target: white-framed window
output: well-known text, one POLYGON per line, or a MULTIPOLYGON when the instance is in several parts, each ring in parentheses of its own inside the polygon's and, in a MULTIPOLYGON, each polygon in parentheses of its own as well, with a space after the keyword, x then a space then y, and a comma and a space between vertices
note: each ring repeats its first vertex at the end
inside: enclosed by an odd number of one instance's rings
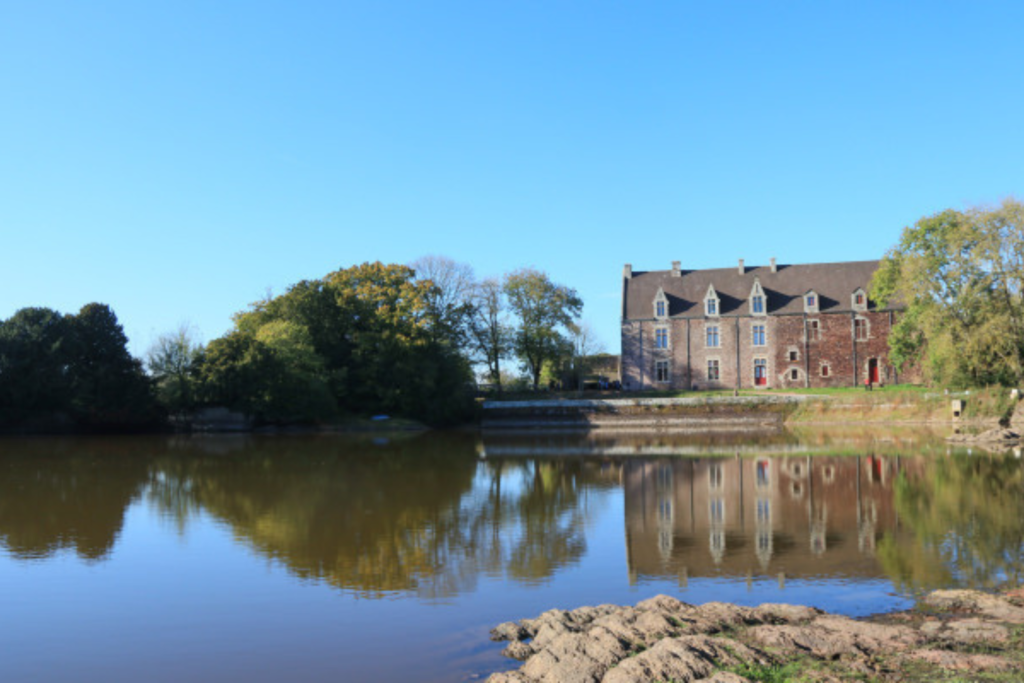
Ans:
POLYGON ((790 379, 791 381, 795 381, 799 380, 799 370, 794 368, 790 370, 790 379))
POLYGON ((766 334, 764 325, 754 325, 752 328, 752 346, 766 346, 766 334))
POLYGON ((716 348, 720 346, 719 326, 715 325, 706 327, 706 346, 709 348, 716 348))
POLYGON ((867 319, 858 317, 854 319, 854 336, 857 341, 866 341, 869 337, 869 323, 867 319))
POLYGON ((720 302, 716 291, 713 285, 710 284, 704 298, 705 311, 705 315, 714 317, 720 315, 720 302))
POLYGON ((668 348, 668 330, 664 328, 659 328, 655 330, 655 348, 666 349, 668 348))
POLYGON ((868 301, 866 293, 862 288, 858 288, 851 294, 851 305, 854 311, 862 312, 867 310, 868 301))
POLYGON ((707 379, 710 381, 716 381, 720 379, 720 361, 717 359, 711 359, 707 361, 707 379))
POLYGON ((805 313, 815 314, 819 312, 820 298, 818 294, 815 291, 811 290, 804 295, 804 309, 805 313))
POLYGON ((787 355, 789 362, 799 362, 799 350, 791 347, 788 351, 787 355))
POLYGON ((753 286, 749 295, 749 301, 750 311, 752 315, 764 316, 766 312, 766 295, 760 283, 759 279, 755 278, 753 286))
POLYGON ((807 320, 807 329, 808 341, 818 341, 820 338, 820 323, 818 319, 807 320))
POLYGON ((670 381, 670 370, 669 361, 656 361, 655 366, 655 377, 657 382, 665 383, 670 381))
POLYGON ((826 362, 822 362, 820 366, 820 373, 821 377, 829 377, 831 374, 830 364, 826 362))
POLYGON ((665 319, 668 315, 668 300, 663 289, 659 288, 654 298, 653 302, 655 318, 660 319, 665 319))

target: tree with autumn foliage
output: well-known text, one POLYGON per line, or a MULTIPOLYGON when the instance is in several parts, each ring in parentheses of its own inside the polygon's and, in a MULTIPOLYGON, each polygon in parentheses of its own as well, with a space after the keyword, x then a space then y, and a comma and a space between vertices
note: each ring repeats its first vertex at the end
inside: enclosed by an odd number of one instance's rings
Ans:
POLYGON ((431 281, 417 280, 413 268, 376 262, 338 270, 316 280, 302 280, 279 296, 260 301, 235 316, 235 329, 220 343, 211 343, 205 362, 205 382, 213 392, 208 399, 240 408, 265 421, 296 421, 295 410, 283 410, 294 402, 281 397, 306 398, 306 419, 322 419, 329 413, 357 414, 384 413, 413 417, 436 423, 452 422, 464 416, 469 405, 465 389, 470 379, 469 368, 456 347, 437 335, 444 322, 437 319, 436 294, 431 281))
POLYGON ((1024 378, 1024 203, 1008 198, 995 208, 950 209, 923 218, 903 231, 899 244, 886 254, 872 281, 871 296, 882 305, 899 300, 906 308, 889 337, 891 359, 899 367, 920 363, 928 378, 936 384, 951 386, 972 386, 992 384, 1018 385, 1024 378))

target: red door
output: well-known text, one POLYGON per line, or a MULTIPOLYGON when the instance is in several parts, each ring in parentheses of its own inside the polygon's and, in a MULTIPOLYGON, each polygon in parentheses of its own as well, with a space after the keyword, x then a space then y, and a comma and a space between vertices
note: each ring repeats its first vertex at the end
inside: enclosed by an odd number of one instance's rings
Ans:
POLYGON ((754 379, 755 386, 767 386, 767 374, 766 359, 754 359, 754 379))
POLYGON ((880 378, 878 361, 875 357, 869 360, 868 372, 871 383, 878 384, 880 378))

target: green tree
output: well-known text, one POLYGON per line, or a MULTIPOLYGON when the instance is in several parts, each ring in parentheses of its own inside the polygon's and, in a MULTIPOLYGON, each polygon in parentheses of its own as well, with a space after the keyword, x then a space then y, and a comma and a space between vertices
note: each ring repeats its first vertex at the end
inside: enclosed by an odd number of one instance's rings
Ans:
POLYGON ((186 412, 195 407, 198 387, 198 369, 204 347, 196 341, 193 327, 183 323, 177 330, 163 334, 154 342, 147 354, 147 368, 156 381, 157 399, 170 411, 176 413, 186 412))
POLYGON ((0 424, 17 425, 36 416, 69 411, 70 406, 71 386, 67 375, 69 323, 59 312, 45 308, 25 308, 18 311, 9 319, 0 323, 0 424))
POLYGON ((80 425, 93 428, 132 428, 154 423, 159 417, 150 379, 146 376, 141 361, 131 356, 127 348, 127 338, 113 310, 105 304, 91 303, 83 307, 76 316, 68 316, 70 336, 67 346, 68 374, 71 384, 71 409, 80 425))
POLYGON ((1024 205, 1009 198, 994 209, 972 208, 965 211, 948 210, 923 218, 903 231, 899 244, 887 253, 871 284, 871 296, 880 303, 901 302, 907 307, 890 336, 890 357, 901 368, 920 363, 928 378, 937 383, 949 385, 1016 384, 1024 377, 1024 205))
POLYGON ((571 354, 571 341, 568 335, 569 331, 582 312, 583 303, 574 289, 552 282, 546 273, 530 268, 524 268, 509 274, 505 277, 504 288, 511 310, 516 314, 518 321, 514 336, 514 347, 516 353, 531 376, 534 390, 538 388, 541 373, 545 365, 571 354))
MULTIPOLYGON (((470 407, 466 386, 469 379, 468 365, 453 345, 436 337, 437 315, 430 302, 435 292, 433 282, 417 280, 414 271, 406 266, 368 263, 330 273, 322 279, 300 282, 281 295, 254 304, 249 311, 235 315, 236 331, 270 350, 264 327, 280 321, 295 325, 286 336, 293 342, 291 362, 303 357, 306 369, 319 374, 338 407, 348 412, 360 414, 383 412, 442 422, 456 419, 470 407), (307 362, 315 355, 320 363, 315 367, 307 362)), ((279 348, 274 357, 284 360, 279 348)))

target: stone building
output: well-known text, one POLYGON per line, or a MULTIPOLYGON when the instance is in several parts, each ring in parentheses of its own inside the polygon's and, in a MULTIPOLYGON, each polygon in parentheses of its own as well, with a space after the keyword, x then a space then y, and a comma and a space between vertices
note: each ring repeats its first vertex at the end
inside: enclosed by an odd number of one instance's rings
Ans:
POLYGON ((915 381, 917 376, 901 376, 888 361, 888 336, 901 311, 897 307, 883 308, 868 299, 867 288, 879 262, 871 261, 818 264, 779 265, 773 258, 768 266, 746 267, 742 259, 735 268, 684 271, 677 260, 670 270, 638 272, 626 264, 623 275, 621 375, 624 389, 717 389, 862 386, 868 378, 876 385, 915 381))

